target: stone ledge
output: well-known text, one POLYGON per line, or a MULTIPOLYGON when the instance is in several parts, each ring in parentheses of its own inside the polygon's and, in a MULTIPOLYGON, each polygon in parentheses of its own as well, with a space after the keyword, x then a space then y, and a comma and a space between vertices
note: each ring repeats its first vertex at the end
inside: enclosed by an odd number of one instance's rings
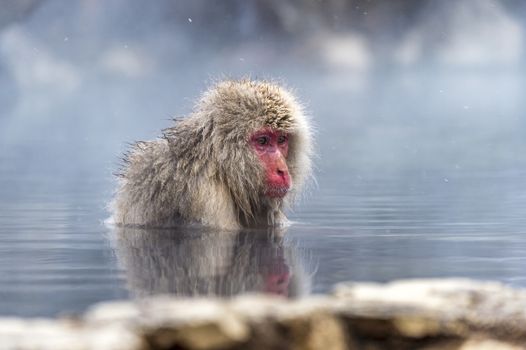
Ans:
POLYGON ((513 289, 494 282, 480 282, 462 279, 438 279, 434 280, 402 280, 386 284, 352 283, 338 284, 332 295, 314 296, 292 301, 275 297, 259 295, 248 295, 230 299, 181 299, 165 296, 134 301, 100 303, 94 306, 78 319, 34 319, 0 318, 0 349, 86 350, 91 349, 134 349, 138 350, 161 349, 349 349, 526 349, 526 291, 513 289))

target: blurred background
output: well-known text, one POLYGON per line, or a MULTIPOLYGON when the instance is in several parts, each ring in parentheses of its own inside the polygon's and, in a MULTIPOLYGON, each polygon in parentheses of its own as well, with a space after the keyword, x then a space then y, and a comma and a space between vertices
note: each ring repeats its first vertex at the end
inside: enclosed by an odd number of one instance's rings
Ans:
POLYGON ((303 293, 329 291, 334 283, 345 280, 385 281, 399 278, 459 276, 495 280, 526 287, 526 75, 526 2, 517 0, 161 0, 0 0, 0 314, 45 315, 78 311, 97 301, 128 297, 135 282, 153 287, 159 282, 185 290, 183 283, 195 281, 176 272, 168 282, 153 279, 179 264, 216 274, 202 284, 267 276, 267 284, 282 281, 303 293), (194 248, 194 257, 183 248, 207 246, 170 232, 156 240, 154 235, 125 236, 125 250, 115 252, 111 230, 103 225, 115 184, 112 174, 119 168, 119 158, 132 141, 155 139, 174 117, 188 115, 200 93, 216 80, 243 77, 275 79, 292 88, 305 106, 316 128, 316 180, 305 198, 289 216, 296 223, 289 228, 284 242, 239 242, 219 244, 216 257, 223 265, 200 259, 202 249, 194 248))
POLYGON ((0 21, 0 147, 12 160, 1 166, 16 167, 17 173, 50 171, 55 174, 106 169, 108 175, 115 169, 116 159, 130 141, 155 138, 172 117, 189 113, 196 98, 212 82, 219 79, 245 77, 278 79, 294 89, 307 108, 318 130, 318 170, 347 168, 378 172, 418 171, 426 169, 456 172, 462 169, 513 168, 523 165, 526 137, 524 86, 526 3, 516 0, 296 0, 156 1, 147 4, 138 0, 87 0, 71 1, 49 0, 3 0, 0 21))

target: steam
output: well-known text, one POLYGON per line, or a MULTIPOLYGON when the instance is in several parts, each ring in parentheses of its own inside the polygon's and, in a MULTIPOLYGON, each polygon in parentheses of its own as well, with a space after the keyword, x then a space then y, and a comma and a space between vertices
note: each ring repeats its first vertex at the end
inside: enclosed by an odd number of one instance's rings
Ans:
POLYGON ((517 166, 525 161, 520 155, 526 153, 525 126, 521 116, 526 107, 522 97, 524 88, 524 8, 506 6, 504 2, 485 0, 390 2, 331 2, 322 6, 283 2, 235 1, 211 5, 204 1, 186 2, 157 1, 145 7, 141 1, 77 1, 48 0, 4 26, 0 37, 0 90, 0 150, 16 159, 18 171, 53 173, 59 163, 63 171, 74 170, 111 174, 128 142, 155 138, 173 116, 183 116, 190 111, 194 100, 210 81, 223 77, 278 78, 295 87, 318 127, 319 169, 353 169, 377 171, 405 171, 409 169, 455 169, 517 166), (23 155, 43 151, 49 157, 38 157, 29 164, 23 155))

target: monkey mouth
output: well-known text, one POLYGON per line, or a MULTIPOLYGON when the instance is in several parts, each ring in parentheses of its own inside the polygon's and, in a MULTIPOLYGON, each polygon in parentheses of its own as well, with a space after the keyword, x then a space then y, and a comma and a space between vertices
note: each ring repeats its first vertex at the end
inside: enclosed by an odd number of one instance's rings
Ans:
POLYGON ((265 196, 272 198, 283 198, 288 193, 289 189, 289 187, 283 186, 271 186, 273 187, 268 187, 265 192, 265 196))

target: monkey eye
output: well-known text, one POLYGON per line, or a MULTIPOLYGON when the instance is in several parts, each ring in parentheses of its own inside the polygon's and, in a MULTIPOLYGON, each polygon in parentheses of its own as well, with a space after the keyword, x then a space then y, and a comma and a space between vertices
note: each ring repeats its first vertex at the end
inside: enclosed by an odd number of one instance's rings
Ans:
POLYGON ((262 137, 258 137, 257 140, 256 140, 259 145, 267 145, 269 142, 269 137, 267 136, 260 136, 262 137))
POLYGON ((282 144, 286 142, 288 139, 289 138, 285 135, 280 135, 278 138, 277 142, 279 143, 277 144, 282 144))

